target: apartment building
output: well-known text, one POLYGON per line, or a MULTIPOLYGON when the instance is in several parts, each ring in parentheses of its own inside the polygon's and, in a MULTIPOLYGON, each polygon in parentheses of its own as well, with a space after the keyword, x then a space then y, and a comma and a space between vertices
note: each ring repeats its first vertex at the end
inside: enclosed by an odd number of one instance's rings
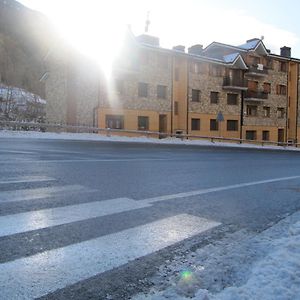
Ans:
POLYGON ((69 59, 67 64, 55 63, 52 58, 48 68, 48 77, 46 81, 46 95, 49 105, 47 112, 48 120, 76 124, 92 124, 101 128, 109 128, 133 130, 148 130, 174 134, 179 132, 204 136, 219 136, 231 138, 245 138, 251 140, 267 140, 279 142, 300 140, 299 121, 299 68, 300 60, 291 57, 291 48, 282 47, 280 55, 271 54, 260 39, 249 40, 243 45, 235 46, 214 42, 203 49, 202 45, 194 45, 186 50, 181 44, 168 50, 160 47, 158 38, 146 34, 136 37, 129 32, 120 56, 114 62, 111 79, 107 80, 88 65, 81 62, 80 66, 69 59))

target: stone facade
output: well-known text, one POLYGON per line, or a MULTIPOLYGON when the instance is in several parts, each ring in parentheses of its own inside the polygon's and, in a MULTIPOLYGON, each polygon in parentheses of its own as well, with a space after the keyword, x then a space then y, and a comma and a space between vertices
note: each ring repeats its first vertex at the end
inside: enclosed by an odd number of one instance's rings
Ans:
POLYGON ((95 120, 94 111, 98 105, 99 71, 94 65, 78 56, 70 58, 66 53, 51 53, 47 59, 46 63, 47 77, 45 86, 47 103, 46 108, 46 114, 47 122, 54 123, 74 125, 78 124, 83 125, 93 125, 95 120))
POLYGON ((67 87, 67 72, 65 64, 61 61, 57 61, 53 60, 47 67, 47 75, 48 77, 46 81, 45 87, 46 101, 47 99, 46 110, 46 116, 47 122, 52 123, 66 124, 66 109, 67 87))
POLYGON ((241 109, 241 99, 239 91, 231 91, 223 89, 223 79, 225 75, 225 68, 223 67, 221 72, 219 76, 214 76, 209 74, 208 67, 202 72, 204 73, 197 74, 189 72, 189 112, 194 113, 200 113, 216 115, 220 112, 227 115, 234 115, 239 116, 241 109), (238 100, 236 105, 227 105, 227 93, 233 94, 237 94, 238 100), (192 98, 192 89, 196 89, 201 91, 200 102, 194 102, 192 98), (212 92, 218 92, 218 104, 211 104, 210 93, 212 92))
POLYGON ((101 107, 111 107, 122 108, 130 110, 146 110, 162 112, 171 112, 172 80, 171 57, 166 56, 167 63, 164 67, 159 64, 159 56, 165 55, 157 51, 144 51, 137 54, 147 56, 147 61, 137 65, 135 65, 135 68, 120 69, 116 66, 114 70, 112 79, 108 95, 101 103, 101 107), (147 97, 139 97, 138 92, 138 86, 140 82, 148 85, 147 97), (157 85, 162 85, 166 87, 166 96, 164 99, 160 99, 157 94, 157 85), (123 81, 123 90, 120 94, 117 89, 117 81, 123 81))
POLYGON ((287 87, 287 72, 281 72, 279 68, 279 61, 273 60, 273 68, 268 70, 268 74, 265 76, 257 78, 251 77, 251 80, 258 82, 258 90, 263 92, 264 88, 264 83, 269 83, 271 86, 271 90, 267 98, 260 101, 245 101, 244 112, 244 125, 267 126, 282 127, 286 127, 287 117, 287 95, 277 95, 277 85, 283 85, 287 87), (257 105, 257 116, 247 116, 247 105, 257 105), (277 111, 279 107, 284 109, 284 117, 280 118, 277 111), (264 107, 270 107, 270 116, 264 116, 264 107))
MULTIPOLYGON (((46 83, 47 117, 49 122, 92 125, 107 127, 107 116, 111 125, 115 117, 119 118, 123 129, 138 130, 138 120, 142 117, 149 121, 149 130, 160 131, 164 122, 164 132, 173 133, 180 130, 185 133, 214 136, 222 134, 223 137, 245 138, 247 131, 257 131, 257 139, 266 137, 267 130, 271 140, 277 141, 283 129, 285 140, 290 135, 295 134, 296 130, 288 130, 290 118, 294 118, 290 124, 300 124, 300 114, 295 113, 296 107, 300 112, 299 94, 293 90, 293 117, 289 105, 291 89, 288 69, 282 71, 281 63, 288 62, 287 58, 274 55, 269 55, 260 40, 259 47, 250 51, 237 47, 233 49, 220 44, 212 48, 211 53, 191 55, 180 48, 173 50, 131 42, 127 45, 119 58, 115 61, 110 79, 104 79, 92 64, 81 58, 71 57, 64 61, 52 58, 48 61, 49 75, 46 83), (216 118, 220 111, 224 117, 224 122, 220 123, 218 132, 210 127, 211 120, 216 118), (143 82, 147 87, 145 96, 139 95, 139 86, 143 82), (231 79, 238 74, 238 84, 226 83, 227 78, 231 79), (218 92, 217 104, 211 102, 211 92, 218 92), (227 94, 235 94, 237 101, 231 105, 227 94), (199 91, 201 99, 193 100, 193 90, 199 91), (247 106, 256 106, 256 113, 251 115, 247 106), (158 86, 162 86, 163 96, 159 97, 158 86), (221 61, 220 56, 225 55, 227 60, 221 61), (193 68, 193 64, 199 64, 199 69, 193 68), (202 126, 195 125, 199 119, 202 126), (257 68, 256 72, 251 72, 252 68, 257 68), (231 51, 240 51, 237 55, 231 51)), ((294 59, 293 63, 299 66, 300 62, 294 59)), ((299 76, 297 89, 300 90, 300 78, 299 76)))

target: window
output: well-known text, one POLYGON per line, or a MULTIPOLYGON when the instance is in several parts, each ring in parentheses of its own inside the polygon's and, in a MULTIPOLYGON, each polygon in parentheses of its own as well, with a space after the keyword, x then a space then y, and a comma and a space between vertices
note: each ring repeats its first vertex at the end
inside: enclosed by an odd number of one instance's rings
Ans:
POLYGON ((122 94, 120 95, 124 94, 124 81, 122 80, 117 79, 115 85, 116 83, 116 89, 117 93, 122 94))
POLYGON ((264 106, 263 109, 263 116, 266 117, 270 117, 270 107, 264 106))
POLYGON ((106 128, 117 129, 124 129, 124 116, 122 115, 106 115, 106 128))
POLYGON ((191 63, 190 66, 190 72, 197 74, 202 73, 203 73, 204 69, 203 71, 203 65, 202 65, 199 63, 191 63))
POLYGON ((191 121, 191 129, 194 130, 200 130, 200 119, 192 118, 191 121))
POLYGON ((269 137, 270 133, 269 131, 262 131, 262 140, 267 141, 269 141, 269 137))
POLYGON ((167 69, 168 67, 168 56, 164 54, 159 54, 158 59, 158 67, 159 67, 163 69, 167 69))
POLYGON ((263 85, 263 89, 264 93, 266 93, 270 94, 271 92, 271 84, 270 83, 266 83, 266 81, 263 85))
POLYGON ((238 131, 238 121, 236 120, 227 120, 227 131, 238 131))
POLYGON ((229 93, 228 95, 227 93, 227 104, 230 105, 237 105, 238 103, 238 94, 233 94, 229 93))
POLYGON ((210 94, 210 100, 211 104, 218 104, 219 97, 219 93, 217 92, 215 92, 211 91, 210 94))
POLYGON ((215 119, 210 119, 210 130, 213 131, 217 131, 218 129, 218 121, 215 119))
POLYGON ((176 100, 174 103, 174 114, 177 115, 178 115, 178 103, 176 100))
POLYGON ((158 85, 157 88, 157 98, 164 99, 168 98, 167 97, 167 86, 162 85, 158 85))
POLYGON ((247 105, 247 116, 257 116, 257 106, 253 105, 247 105))
POLYGON ((256 131, 252 130, 247 130, 246 133, 246 139, 249 140, 256 140, 256 131))
POLYGON ((175 68, 175 76, 174 74, 175 78, 175 81, 179 81, 179 68, 175 68))
POLYGON ((276 89, 277 95, 286 95, 287 91, 287 90, 285 85, 277 85, 276 89))
POLYGON ((277 108, 277 117, 280 118, 284 118, 285 116, 285 109, 283 108, 277 108))
POLYGON ((147 97, 148 95, 148 84, 146 83, 140 82, 138 85, 138 96, 141 97, 147 97))
POLYGON ((200 102, 201 92, 201 91, 196 89, 192 89, 192 101, 195 102, 200 102))
POLYGON ((138 116, 138 130, 149 130, 149 117, 145 116, 138 116))
POLYGON ((215 76, 218 77, 222 76, 222 67, 214 65, 210 65, 209 69, 209 73, 211 76, 215 76))
POLYGON ((279 62, 279 71, 283 72, 287 72, 287 63, 285 62, 279 62))

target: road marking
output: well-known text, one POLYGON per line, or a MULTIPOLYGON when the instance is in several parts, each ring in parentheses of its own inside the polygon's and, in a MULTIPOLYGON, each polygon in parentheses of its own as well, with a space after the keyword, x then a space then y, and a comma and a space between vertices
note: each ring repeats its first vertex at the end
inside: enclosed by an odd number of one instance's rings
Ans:
POLYGON ((10 164, 29 163, 71 163, 78 162, 82 163, 97 162, 130 162, 149 161, 170 161, 175 159, 171 159, 149 158, 142 158, 140 159, 71 159, 63 160, 65 159, 59 160, 34 160, 14 161, 4 161, 0 163, 3 164, 10 164))
POLYGON ((145 256, 212 228, 220 225, 220 223, 186 214, 183 214, 171 217, 97 238, 68 246, 48 251, 28 257, 5 263, 0 264, 0 275, 1 297, 4 299, 31 299, 40 297, 56 290, 67 286, 120 266, 140 257, 145 256))
POLYGON ((0 217, 0 236, 5 236, 28 231, 40 229, 74 222, 88 219, 98 217, 129 211, 152 206, 151 204, 144 203, 126 198, 120 198, 109 200, 92 202, 55 208, 10 215, 0 217))
POLYGON ((3 202, 11 202, 27 200, 40 199, 46 198, 54 195, 60 193, 72 193, 77 192, 75 193, 84 192, 93 192, 97 191, 94 189, 90 189, 80 185, 67 185, 63 186, 47 187, 42 188, 28 189, 15 190, 11 191, 0 192, 0 203, 3 202))
POLYGON ((0 152, 6 153, 9 154, 7 153, 20 154, 36 154, 35 152, 27 151, 21 151, 7 150, 0 150, 0 152))
POLYGON ((1 179, 0 184, 4 184, 19 183, 24 183, 37 182, 54 181, 55 179, 51 177, 43 176, 19 176, 17 177, 10 177, 3 179, 1 179))
POLYGON ((264 184, 291 180, 300 178, 300 176, 293 176, 289 177, 286 177, 270 179, 250 182, 231 185, 198 190, 193 191, 174 194, 160 196, 141 200, 142 201, 146 203, 151 203, 163 201, 189 197, 206 194, 211 193, 228 190, 235 189, 252 186, 264 184))

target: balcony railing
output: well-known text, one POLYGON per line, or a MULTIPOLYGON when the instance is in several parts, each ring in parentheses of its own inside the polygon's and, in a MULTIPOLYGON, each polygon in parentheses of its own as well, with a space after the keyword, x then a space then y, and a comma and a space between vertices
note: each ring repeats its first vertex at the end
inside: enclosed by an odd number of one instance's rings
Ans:
POLYGON ((252 101, 250 100, 255 101, 259 101, 268 99, 268 93, 267 93, 263 91, 257 91, 247 90, 245 96, 245 100, 252 101))
POLYGON ((257 65, 253 65, 248 67, 248 71, 244 74, 246 75, 251 76, 264 76, 268 75, 268 69, 263 65, 259 64, 257 65))
POLYGON ((226 89, 247 90, 247 81, 242 78, 226 76, 223 80, 223 88, 226 89))

